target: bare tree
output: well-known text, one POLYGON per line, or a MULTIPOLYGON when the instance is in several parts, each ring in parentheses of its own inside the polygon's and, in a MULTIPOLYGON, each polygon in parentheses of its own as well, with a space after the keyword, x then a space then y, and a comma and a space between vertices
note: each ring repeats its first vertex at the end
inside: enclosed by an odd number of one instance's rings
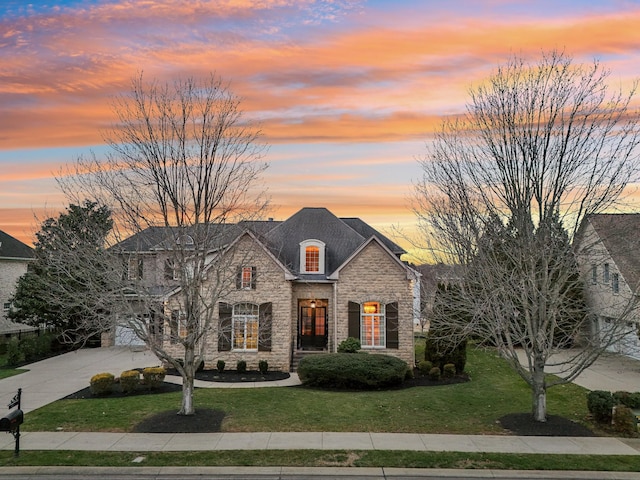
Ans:
POLYGON ((67 173, 59 179, 62 188, 68 196, 93 198, 112 209, 116 228, 110 251, 127 273, 107 290, 111 296, 109 316, 103 325, 93 324, 98 329, 113 328, 113 317, 144 342, 159 359, 177 369, 183 380, 183 393, 180 414, 194 414, 193 395, 195 370, 203 359, 207 339, 215 328, 213 321, 218 301, 232 288, 235 273, 230 267, 234 251, 234 241, 242 230, 236 225, 261 213, 266 205, 259 179, 266 166, 262 159, 266 148, 257 129, 243 117, 239 99, 215 75, 202 82, 193 79, 179 80, 171 84, 145 83, 141 74, 132 81, 132 92, 114 99, 113 109, 119 121, 103 134, 110 151, 102 160, 93 155, 79 158, 67 173), (161 275, 168 270, 173 283, 161 289, 162 282, 144 277, 138 269, 148 254, 151 243, 164 263, 155 273, 161 275))
MULTIPOLYGON (((576 268, 576 253, 569 245, 585 216, 614 206, 628 184, 638 177, 638 115, 629 108, 636 88, 625 94, 621 91, 610 94, 607 71, 596 61, 592 65, 576 64, 564 53, 550 52, 533 65, 515 56, 472 92, 465 116, 445 121, 426 157, 420 161, 424 176, 415 188, 415 210, 435 260, 461 266, 462 287, 448 301, 457 303, 461 321, 450 318, 433 319, 446 335, 472 336, 495 346, 532 389, 532 413, 537 421, 546 421, 546 388, 573 380, 609 345, 619 337, 621 328, 613 328, 596 341, 584 335, 585 348, 566 350, 567 344, 589 326, 589 314, 574 297, 584 286, 576 268), (560 376, 550 381, 545 374, 551 369, 560 376)), ((621 326, 634 305, 626 306, 615 323, 621 326)))

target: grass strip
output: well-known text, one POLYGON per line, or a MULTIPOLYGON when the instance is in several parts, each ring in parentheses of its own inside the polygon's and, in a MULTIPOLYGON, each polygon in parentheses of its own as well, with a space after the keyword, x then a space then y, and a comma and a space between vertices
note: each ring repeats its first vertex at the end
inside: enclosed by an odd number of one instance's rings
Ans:
POLYGON ((570 470, 593 471, 640 471, 640 456, 568 455, 563 454, 551 455, 488 453, 396 451, 321 450, 244 450, 240 451, 172 452, 104 452, 76 451, 23 451, 17 459, 11 451, 0 451, 0 464, 7 466, 105 466, 118 467, 151 466, 159 467, 164 466, 272 466, 311 467, 384 467, 522 470, 570 470), (136 457, 145 457, 141 463, 131 463, 136 457))
POLYGON ((0 369, 0 379, 2 379, 21 374, 22 373, 29 371, 25 369, 2 368, 0 368, 0 369))

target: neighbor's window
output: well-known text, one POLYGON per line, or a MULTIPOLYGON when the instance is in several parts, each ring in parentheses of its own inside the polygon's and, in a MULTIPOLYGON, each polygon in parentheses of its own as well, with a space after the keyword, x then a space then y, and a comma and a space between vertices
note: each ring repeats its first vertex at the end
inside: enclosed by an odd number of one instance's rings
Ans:
POLYGON ((169 280, 173 280, 175 281, 180 279, 179 273, 179 269, 177 267, 175 262, 171 259, 167 259, 165 262, 165 279, 169 280))
POLYGON ((591 269, 592 275, 591 273, 591 278, 592 284, 597 284, 597 265, 593 264, 592 263, 591 269))
POLYGON ((608 284, 610 280, 609 265, 608 263, 605 263, 603 267, 603 282, 606 284, 608 284))
POLYGON ((258 319, 259 309, 258 305, 247 303, 240 303, 233 306, 232 327, 232 345, 234 350, 258 350, 258 319))
POLYGON ((614 273, 611 275, 612 283, 612 289, 613 293, 619 293, 619 275, 618 273, 614 273))
POLYGON ((361 317, 361 331, 360 340, 363 348, 385 348, 386 343, 385 332, 385 319, 384 304, 377 302, 366 302, 362 304, 361 317))
POLYGON ((127 280, 137 280, 142 279, 143 275, 143 259, 141 258, 131 257, 133 258, 129 258, 127 268, 127 280))

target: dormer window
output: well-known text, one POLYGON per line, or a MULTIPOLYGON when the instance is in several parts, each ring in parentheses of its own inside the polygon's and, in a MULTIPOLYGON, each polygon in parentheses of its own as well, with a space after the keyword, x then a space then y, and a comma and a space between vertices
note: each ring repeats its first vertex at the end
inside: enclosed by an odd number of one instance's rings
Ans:
POLYGON ((325 244, 319 240, 306 240, 300 244, 300 272, 310 274, 325 274, 325 244))

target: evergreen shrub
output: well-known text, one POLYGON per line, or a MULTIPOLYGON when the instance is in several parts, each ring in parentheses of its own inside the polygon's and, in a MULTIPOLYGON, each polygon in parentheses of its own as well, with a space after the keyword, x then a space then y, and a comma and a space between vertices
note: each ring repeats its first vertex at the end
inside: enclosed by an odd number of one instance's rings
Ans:
POLYGON ((142 374, 144 381, 145 386, 150 389, 155 389, 159 387, 164 381, 166 374, 165 368, 161 367, 148 367, 143 369, 142 374))
POLYGON ((298 367, 298 375, 304 385, 341 389, 377 389, 401 384, 404 380, 408 368, 405 362, 395 357, 379 354, 369 354, 354 355, 339 353, 315 355, 303 358, 298 367))
POLYGON ((357 353, 361 348, 361 341, 353 337, 349 337, 342 341, 338 346, 338 353, 357 353))
POLYGON ((612 410, 615 405, 615 402, 611 393, 611 392, 600 390, 589 391, 587 395, 587 406, 589 411, 593 416, 596 421, 603 423, 609 423, 612 418, 612 410))
POLYGON ((216 365, 218 372, 222 373, 224 371, 225 367, 226 364, 224 360, 219 359, 216 365))
POLYGON ((427 375, 428 375, 430 371, 433 367, 433 363, 431 361, 423 360, 418 364, 418 368, 422 374, 427 375))
POLYGON ((237 363, 237 372, 240 373, 246 373, 247 369, 247 365, 245 360, 239 360, 237 363))
POLYGON ((454 364, 452 363, 448 363, 444 365, 442 370, 442 374, 444 378, 451 378, 455 376, 456 374, 456 368, 454 364))
POLYGON ((441 376, 441 370, 439 367, 435 366, 429 371, 429 375, 430 379, 435 381, 440 380, 441 376))
POLYGON ((265 375, 268 371, 268 362, 265 360, 260 360, 258 364, 258 368, 261 374, 265 375))
POLYGON ((136 370, 128 370, 122 372, 120 376, 120 384, 121 388, 124 393, 131 393, 135 391, 140 383, 140 372, 136 370))
POLYGON ((618 405, 613 408, 612 419, 613 429, 617 432, 625 436, 633 436, 637 435, 637 428, 635 419, 630 408, 623 405, 618 405))
POLYGON ((94 375, 90 380, 90 390, 93 395, 107 395, 111 393, 115 379, 114 375, 108 372, 104 372, 94 375))

